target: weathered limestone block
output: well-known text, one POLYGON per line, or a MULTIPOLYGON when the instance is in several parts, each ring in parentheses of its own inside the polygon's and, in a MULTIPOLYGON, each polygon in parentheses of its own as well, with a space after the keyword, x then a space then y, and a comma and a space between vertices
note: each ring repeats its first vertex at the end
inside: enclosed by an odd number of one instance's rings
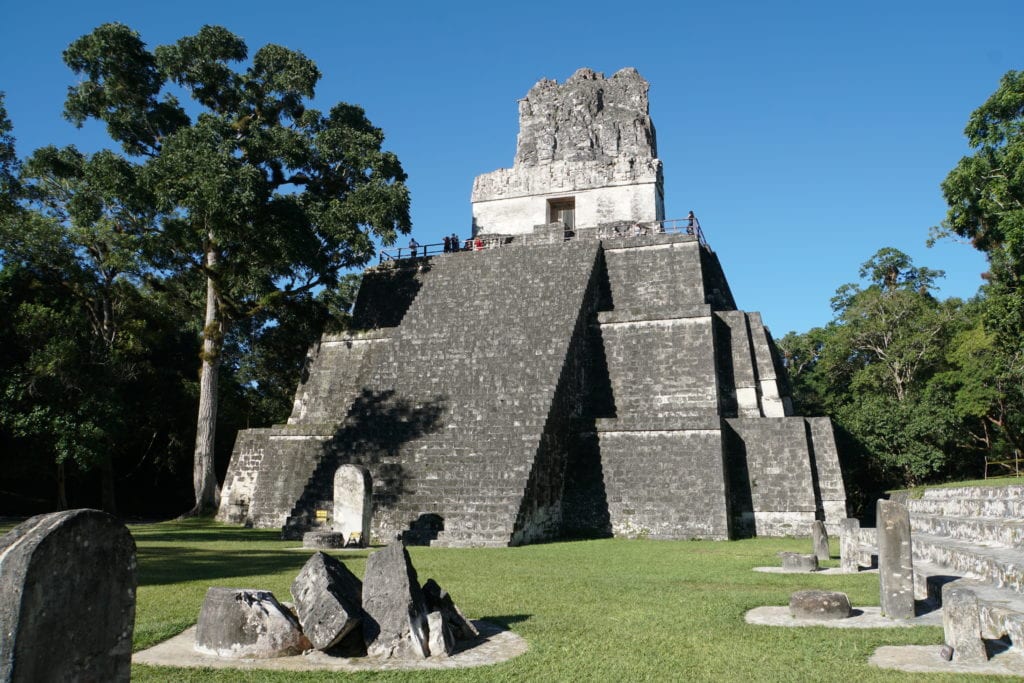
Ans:
POLYGON ((291 586, 291 593, 295 601, 296 611, 303 632, 315 649, 326 650, 336 645, 359 625, 362 613, 361 604, 362 582, 339 561, 321 552, 316 552, 305 564, 291 586))
POLYGON ((430 612, 439 611, 444 615, 446 623, 451 630, 452 634, 457 641, 471 640, 479 636, 479 631, 461 612, 449 594, 433 578, 424 583, 422 588, 427 607, 430 612))
POLYGON ((311 647, 303 633, 297 620, 287 608, 281 605, 269 591, 220 587, 210 587, 206 593, 197 624, 195 650, 202 653, 228 658, 269 658, 296 655, 311 647))
POLYGON ((387 658, 423 658, 429 656, 427 614, 424 597, 413 566, 403 543, 399 540, 370 555, 367 560, 363 586, 363 634, 369 655, 387 658))
POLYGON ((128 530, 111 515, 96 510, 80 509, 32 517, 0 538, 0 627, 0 681, 62 681, 66 680, 129 681, 135 612, 136 570, 136 546, 128 530))
POLYGON ((803 554, 792 552, 780 552, 778 554, 782 561, 782 568, 785 570, 799 572, 812 572, 819 570, 818 560, 816 556, 812 554, 803 554))
POLYGON ((304 548, 325 549, 337 549, 344 548, 346 543, 346 534, 335 531, 311 531, 303 534, 302 539, 304 548))
POLYGON ((877 533, 881 612, 886 617, 897 619, 909 619, 915 617, 913 570, 910 518, 906 507, 894 501, 880 500, 877 503, 877 533))
POLYGON ((792 594, 789 602, 790 614, 796 618, 826 620, 844 619, 851 615, 851 606, 847 595, 841 592, 817 590, 796 591, 792 594))
POLYGON ((955 581, 942 586, 942 602, 944 637, 945 643, 952 648, 952 661, 964 663, 980 663, 988 660, 986 648, 981 636, 980 611, 976 594, 968 588, 957 586, 955 581))
POLYGON ((819 561, 830 559, 829 538, 823 521, 819 520, 815 520, 811 526, 813 551, 819 561))
POLYGON ((858 519, 852 518, 846 518, 841 521, 840 544, 840 562, 841 570, 845 573, 859 573, 860 545, 860 523, 858 519))
POLYGON ((365 548, 369 541, 372 510, 372 479, 368 470, 362 466, 346 464, 339 467, 335 475, 333 485, 334 506, 333 513, 333 529, 348 538, 352 538, 353 533, 359 533, 359 545, 365 548))

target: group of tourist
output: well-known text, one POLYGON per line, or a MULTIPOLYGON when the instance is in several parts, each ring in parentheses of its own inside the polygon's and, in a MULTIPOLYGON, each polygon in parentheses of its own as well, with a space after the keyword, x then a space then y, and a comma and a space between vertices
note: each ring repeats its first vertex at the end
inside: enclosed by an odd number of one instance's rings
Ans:
POLYGON ((450 236, 444 237, 443 249, 444 253, 451 253, 461 251, 482 251, 484 247, 484 243, 480 236, 473 238, 467 238, 460 248, 460 238, 454 233, 450 236))

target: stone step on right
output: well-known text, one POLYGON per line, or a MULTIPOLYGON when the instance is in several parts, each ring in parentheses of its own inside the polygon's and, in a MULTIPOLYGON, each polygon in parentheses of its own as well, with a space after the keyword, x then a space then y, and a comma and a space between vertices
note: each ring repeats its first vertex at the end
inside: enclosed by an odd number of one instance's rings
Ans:
POLYGON ((946 537, 915 533, 912 540, 914 561, 929 562, 949 569, 951 573, 986 582, 996 587, 1003 588, 1024 594, 1024 550, 996 544, 982 544, 946 537))
POLYGON ((932 536, 943 536, 968 541, 991 543, 1020 548, 1024 546, 1024 519, 977 517, 958 517, 952 516, 911 513, 911 524, 913 532, 932 536))
POLYGON ((915 498, 905 491, 899 496, 912 514, 918 513, 959 517, 988 517, 1024 519, 1024 485, 1015 485, 935 488, 925 490, 920 498, 915 498))

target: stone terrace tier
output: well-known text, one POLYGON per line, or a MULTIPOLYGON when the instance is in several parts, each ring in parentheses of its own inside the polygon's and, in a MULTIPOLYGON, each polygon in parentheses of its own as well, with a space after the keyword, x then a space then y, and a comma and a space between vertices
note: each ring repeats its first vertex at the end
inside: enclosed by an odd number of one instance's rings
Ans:
POLYGON ((363 464, 373 475, 373 536, 383 542, 402 534, 407 541, 443 545, 512 545, 572 535, 611 535, 723 539, 740 535, 808 533, 812 520, 825 518, 833 528, 845 514, 845 498, 830 423, 791 416, 787 378, 759 315, 737 311, 716 255, 691 235, 658 234, 600 239, 597 232, 578 231, 576 240, 563 241, 544 225, 528 238, 500 239, 501 247, 384 264, 365 273, 355 309, 353 333, 325 337, 312 349, 289 424, 240 433, 225 482, 219 519, 261 527, 281 527, 288 537, 331 524, 334 473, 342 463, 363 464))

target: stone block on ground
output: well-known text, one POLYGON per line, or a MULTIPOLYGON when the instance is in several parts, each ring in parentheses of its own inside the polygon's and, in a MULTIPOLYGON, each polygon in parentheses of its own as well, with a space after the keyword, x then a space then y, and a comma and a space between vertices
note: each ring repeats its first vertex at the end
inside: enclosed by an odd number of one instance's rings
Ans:
POLYGON ((884 616, 896 619, 912 619, 915 615, 913 568, 910 517, 906 507, 897 502, 879 499, 877 503, 877 536, 881 611, 884 616))
POLYGON ((812 551, 816 556, 819 561, 830 560, 829 538, 824 521, 817 520, 812 523, 812 551))
POLYGON ((80 509, 32 517, 0 538, 0 594, 4 599, 0 606, 0 681, 129 681, 130 673, 136 585, 136 545, 125 526, 109 514, 95 510, 80 509))
POLYGON ((846 573, 857 573, 860 569, 860 523, 858 519, 852 518, 846 518, 841 521, 840 542, 840 566, 842 571, 846 573))
POLYGON ((304 548, 323 549, 339 549, 345 547, 346 539, 344 533, 333 531, 311 531, 303 534, 302 539, 304 548))
POLYGON ((424 658, 429 656, 428 639, 427 612, 424 598, 415 570, 403 543, 399 540, 370 555, 367 560, 363 586, 363 634, 369 655, 387 658, 424 658))
POLYGON ((780 552, 778 554, 782 562, 782 567, 784 570, 798 572, 813 572, 819 570, 818 559, 814 554, 804 554, 793 552, 780 552))
POLYGON ((195 649, 201 653, 229 658, 269 658, 296 655, 310 648, 310 643, 301 630, 299 623, 289 610, 278 602, 271 592, 261 590, 212 587, 207 590, 197 624, 195 649))
POLYGON ((361 604, 362 582, 339 561, 321 552, 317 552, 307 561, 291 586, 291 593, 295 601, 296 613, 303 632, 315 649, 326 650, 339 644, 344 637, 359 626, 362 613, 361 604))
POLYGON ((471 640, 479 636, 479 632, 472 622, 465 617, 454 602, 449 593, 445 590, 433 579, 429 579, 424 584, 422 589, 425 597, 427 608, 431 612, 438 611, 442 613, 449 628, 456 641, 471 640))
POLYGON ((981 636, 981 617, 977 597, 969 588, 958 586, 955 581, 942 586, 942 602, 944 637, 945 643, 952 648, 953 661, 964 663, 982 663, 988 661, 986 646, 981 636))
POLYGON ((841 592, 818 590, 807 590, 794 592, 790 597, 789 606, 791 615, 796 618, 826 620, 844 619, 851 615, 851 606, 847 595, 841 592))

